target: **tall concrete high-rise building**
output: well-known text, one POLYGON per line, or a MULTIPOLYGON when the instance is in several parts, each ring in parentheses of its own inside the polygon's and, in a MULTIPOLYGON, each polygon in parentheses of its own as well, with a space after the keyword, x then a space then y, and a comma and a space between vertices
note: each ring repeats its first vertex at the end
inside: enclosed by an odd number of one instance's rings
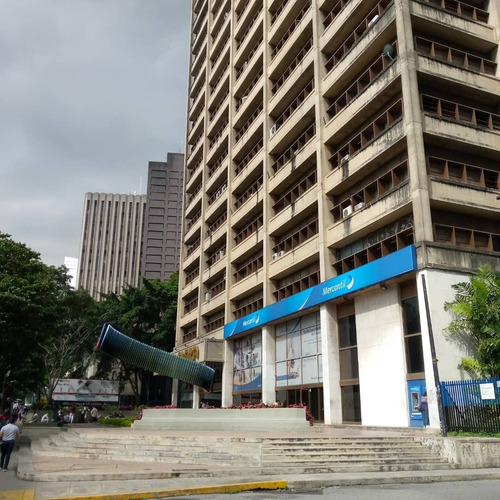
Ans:
POLYGON ((68 276, 70 276, 70 283, 69 283, 72 288, 78 288, 78 282, 77 280, 78 276, 78 259, 73 257, 66 256, 64 259, 64 265, 68 270, 68 276))
POLYGON ((87 290, 95 299, 99 299, 100 294, 121 293, 125 285, 138 286, 141 273, 141 257, 143 222, 146 204, 146 195, 135 195, 96 193, 85 193, 82 231, 79 256, 78 286, 87 290))
MULTIPOLYGON (((330 424, 346 422, 390 426, 422 426, 419 401, 428 392, 431 427, 439 426, 436 392, 437 372, 443 381, 464 377, 457 366, 465 352, 443 333, 451 319, 442 306, 453 297, 452 285, 467 280, 482 263, 500 269, 500 85, 498 61, 500 2, 484 0, 194 0, 192 5, 186 169, 176 352, 215 366, 217 404, 256 402, 308 405, 315 418, 330 424)), ((197 407, 205 396, 197 389, 178 383, 176 404, 197 407)))
POLYGON ((180 250, 180 238, 182 215, 184 154, 167 153, 167 162, 149 162, 148 175, 147 201, 144 228, 142 260, 142 277, 152 279, 168 280, 172 274, 178 270, 180 250))

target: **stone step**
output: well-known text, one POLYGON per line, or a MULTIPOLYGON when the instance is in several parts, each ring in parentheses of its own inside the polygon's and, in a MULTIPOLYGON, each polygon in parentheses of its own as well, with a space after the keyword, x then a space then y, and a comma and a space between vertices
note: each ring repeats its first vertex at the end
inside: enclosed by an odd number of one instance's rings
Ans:
POLYGON ((339 458, 352 459, 372 458, 397 457, 403 458, 410 457, 416 457, 420 458, 431 459, 436 456, 427 450, 416 450, 414 451, 407 451, 396 454, 389 452, 365 453, 357 453, 341 452, 333 453, 329 452, 307 453, 283 454, 279 455, 267 454, 262 454, 263 460, 269 460, 267 461, 281 460, 281 461, 295 458, 296 457, 304 460, 325 459, 335 459, 339 458))
POLYGON ((298 465, 306 463, 309 465, 313 465, 350 464, 380 464, 415 463, 448 463, 446 459, 440 458, 419 457, 409 456, 403 457, 374 457, 370 458, 366 457, 355 458, 345 457, 327 457, 303 460, 299 458, 295 459, 291 458, 281 460, 278 462, 271 460, 262 460, 262 466, 265 467, 276 465, 283 466, 296 464, 298 465))

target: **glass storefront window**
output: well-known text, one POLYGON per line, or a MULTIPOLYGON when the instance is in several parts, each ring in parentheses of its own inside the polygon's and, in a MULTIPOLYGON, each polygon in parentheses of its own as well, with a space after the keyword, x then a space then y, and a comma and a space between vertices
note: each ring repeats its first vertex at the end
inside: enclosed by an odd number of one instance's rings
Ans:
POLYGON ((424 366, 421 331, 419 313, 418 298, 415 296, 402 300, 404 335, 406 356, 407 374, 424 373, 424 366))
POLYGON ((233 384, 233 392, 246 391, 258 389, 262 388, 262 347, 261 332, 235 340, 234 347, 233 384))

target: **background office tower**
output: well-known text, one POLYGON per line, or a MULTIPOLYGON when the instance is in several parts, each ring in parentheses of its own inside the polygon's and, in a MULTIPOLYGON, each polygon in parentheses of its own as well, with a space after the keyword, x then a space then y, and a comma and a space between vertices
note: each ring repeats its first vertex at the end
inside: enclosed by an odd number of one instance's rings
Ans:
POLYGON ((141 271, 140 267, 143 224, 146 204, 146 195, 136 195, 93 193, 86 193, 85 198, 79 260, 78 286, 87 290, 95 299, 99 299, 100 294, 121 293, 125 285, 139 286, 141 271))
POLYGON ((75 290, 78 286, 77 278, 78 276, 77 272, 78 270, 78 259, 73 257, 68 257, 67 255, 64 259, 64 265, 68 270, 68 275, 71 278, 69 283, 71 287, 75 288, 75 290))
POLYGON ((173 273, 177 271, 179 266, 180 238, 182 215, 184 154, 167 153, 167 162, 149 162, 146 213, 144 225, 144 230, 142 260, 142 277, 167 281, 173 273))
MULTIPOLYGON (((498 62, 499 2, 420 0, 194 0, 192 12, 185 194, 176 351, 217 367, 219 375, 216 393, 222 406, 253 401, 308 404, 314 417, 327 423, 353 422, 394 426, 421 425, 416 405, 424 391, 428 390, 431 426, 439 425, 430 332, 432 326, 441 380, 462 378, 457 366, 464 352, 442 333, 451 320, 442 305, 453 298, 451 284, 466 280, 482 263, 500 269, 499 190, 500 152, 500 86, 498 62)), ((178 386, 178 404, 198 406, 203 396, 194 388, 178 386)))

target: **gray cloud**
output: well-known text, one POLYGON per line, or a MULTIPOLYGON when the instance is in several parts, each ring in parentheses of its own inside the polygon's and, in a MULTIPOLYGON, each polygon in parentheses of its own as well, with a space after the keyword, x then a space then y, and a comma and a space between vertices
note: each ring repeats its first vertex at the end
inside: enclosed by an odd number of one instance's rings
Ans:
POLYGON ((19 0, 1 0, 0 12, 0 230, 27 244, 41 255, 45 263, 61 265, 65 256, 77 256, 79 243, 85 192, 122 192, 139 191, 140 179, 145 192, 148 160, 164 160, 168 152, 184 152, 184 147, 190 4, 187 0, 19 0))

